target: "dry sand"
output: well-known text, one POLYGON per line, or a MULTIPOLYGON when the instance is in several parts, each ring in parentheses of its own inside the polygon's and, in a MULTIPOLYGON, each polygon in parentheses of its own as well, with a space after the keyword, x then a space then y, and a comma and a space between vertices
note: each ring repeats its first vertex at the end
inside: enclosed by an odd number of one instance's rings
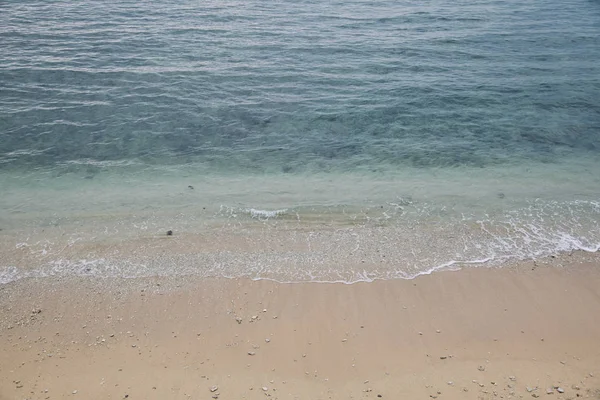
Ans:
POLYGON ((264 399, 499 399, 540 397, 551 399, 600 398, 600 256, 577 253, 569 256, 499 269, 476 268, 435 274, 414 279, 354 284, 280 284, 272 282, 224 279, 163 278, 127 280, 79 278, 26 279, 0 287, 0 399, 264 399))

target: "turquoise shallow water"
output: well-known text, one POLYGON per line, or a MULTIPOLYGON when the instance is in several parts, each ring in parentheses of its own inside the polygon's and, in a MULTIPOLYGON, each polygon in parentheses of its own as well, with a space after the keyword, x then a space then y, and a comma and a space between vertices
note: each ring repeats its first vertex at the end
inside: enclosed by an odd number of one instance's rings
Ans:
POLYGON ((0 203, 0 282, 27 276, 78 273, 114 274, 121 276, 172 274, 243 276, 284 280, 361 280, 412 277, 446 265, 494 265, 576 249, 596 251, 600 243, 600 4, 594 1, 367 2, 363 1, 240 2, 54 1, 0 2, 0 203), (140 260, 130 245, 111 243, 116 235, 128 243, 142 242, 150 259, 140 260), (157 240, 170 228, 187 250, 157 240), (208 243, 237 243, 230 250, 208 243), (322 247, 307 246, 317 236, 322 247), (90 261, 103 268, 86 270, 90 261))

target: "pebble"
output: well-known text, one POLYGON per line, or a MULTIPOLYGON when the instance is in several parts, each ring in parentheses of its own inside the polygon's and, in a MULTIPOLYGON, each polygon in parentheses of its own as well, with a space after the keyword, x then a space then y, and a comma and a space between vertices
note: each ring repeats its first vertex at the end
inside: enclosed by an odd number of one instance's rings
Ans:
POLYGON ((267 390, 268 392, 268 387, 262 387, 262 390, 266 392, 267 390))
POLYGON ((436 334, 437 332, 438 334, 442 332, 440 330, 436 330, 436 334))
POLYGON ((77 394, 77 392, 79 391, 75 390, 71 393, 73 394, 77 394))
POLYGON ((346 339, 342 339, 342 342, 346 342, 348 340, 346 339))
POLYGON ((550 388, 549 387, 546 391, 547 394, 550 395, 554 393, 552 389, 550 388))
POLYGON ((218 386, 215 385, 210 388, 210 392, 216 392, 218 390, 218 386))
POLYGON ((536 393, 534 393, 533 392, 532 397, 537 398, 540 396, 536 393))
POLYGON ((559 386, 556 390, 558 391, 556 392, 562 393, 560 394, 564 393, 564 389, 560 387, 559 386))
POLYGON ((249 351, 247 354, 251 356, 254 356, 256 353, 252 351, 249 351))
POLYGON ((485 367, 481 365, 478 367, 478 370, 483 372, 484 370, 485 372, 485 367))
POLYGON ((265 341, 267 343, 269 343, 271 340, 268 338, 266 338, 265 341))
POLYGON ((173 235, 173 231, 172 230, 168 230, 166 233, 167 236, 171 236, 173 235))

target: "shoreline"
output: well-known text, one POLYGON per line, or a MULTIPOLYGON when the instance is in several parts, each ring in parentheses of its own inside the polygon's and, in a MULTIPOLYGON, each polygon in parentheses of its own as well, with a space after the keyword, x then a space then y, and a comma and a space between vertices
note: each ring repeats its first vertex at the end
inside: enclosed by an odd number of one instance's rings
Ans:
POLYGON ((270 398, 274 399, 403 398, 475 399, 547 397, 559 399, 600 398, 600 324, 594 316, 600 314, 600 263, 597 254, 579 253, 501 268, 467 268, 457 271, 438 272, 408 280, 393 280, 351 284, 280 283, 242 279, 155 278, 131 279, 50 278, 19 281, 0 287, 0 399, 59 399, 65 398, 106 399, 270 398))

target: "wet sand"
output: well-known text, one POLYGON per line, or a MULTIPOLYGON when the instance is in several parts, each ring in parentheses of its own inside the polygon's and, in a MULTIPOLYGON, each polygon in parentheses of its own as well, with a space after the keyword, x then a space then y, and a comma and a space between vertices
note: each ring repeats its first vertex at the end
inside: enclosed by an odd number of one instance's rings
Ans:
POLYGON ((138 279, 60 278, 26 279, 0 286, 0 400, 25 399, 311 399, 510 399, 544 397, 550 399, 600 398, 600 255, 576 253, 562 257, 497 269, 476 268, 434 273, 414 279, 352 284, 281 284, 273 282, 230 279, 166 278, 138 279))

